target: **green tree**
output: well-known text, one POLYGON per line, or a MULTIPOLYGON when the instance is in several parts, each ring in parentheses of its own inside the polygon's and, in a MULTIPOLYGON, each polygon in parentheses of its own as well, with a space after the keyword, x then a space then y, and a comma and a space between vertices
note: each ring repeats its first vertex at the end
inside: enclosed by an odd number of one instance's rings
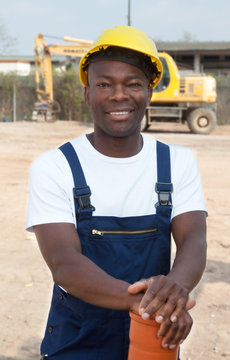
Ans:
POLYGON ((75 69, 70 69, 62 72, 61 74, 55 73, 53 77, 54 83, 54 96, 55 100, 59 103, 61 108, 61 112, 58 117, 63 120, 88 121, 90 120, 90 116, 84 101, 83 89, 80 83, 79 77, 75 69))

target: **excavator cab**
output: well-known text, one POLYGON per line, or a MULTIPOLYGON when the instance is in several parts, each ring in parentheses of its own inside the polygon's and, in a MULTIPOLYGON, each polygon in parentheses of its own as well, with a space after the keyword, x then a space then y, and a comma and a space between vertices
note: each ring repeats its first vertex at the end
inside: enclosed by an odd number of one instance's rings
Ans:
POLYGON ((170 77, 168 65, 165 59, 166 58, 160 57, 161 62, 163 66, 163 73, 161 81, 159 83, 153 90, 154 93, 164 91, 169 85, 170 81, 170 77))

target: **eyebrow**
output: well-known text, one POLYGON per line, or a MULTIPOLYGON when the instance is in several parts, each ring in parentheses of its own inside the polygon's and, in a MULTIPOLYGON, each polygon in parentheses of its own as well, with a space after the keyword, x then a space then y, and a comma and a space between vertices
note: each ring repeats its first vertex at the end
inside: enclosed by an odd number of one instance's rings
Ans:
MULTIPOLYGON (((144 80, 141 76, 137 75, 130 75, 124 78, 127 80, 138 79, 144 81, 144 80)), ((113 78, 113 76, 104 74, 99 75, 101 74, 97 75, 95 75, 95 78, 98 79, 102 78, 107 79, 109 80, 113 78)))

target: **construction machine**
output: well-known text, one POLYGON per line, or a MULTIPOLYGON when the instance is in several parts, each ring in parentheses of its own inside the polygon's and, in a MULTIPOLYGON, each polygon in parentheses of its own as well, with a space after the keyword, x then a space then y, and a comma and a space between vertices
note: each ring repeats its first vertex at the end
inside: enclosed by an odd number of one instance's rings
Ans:
POLYGON ((56 54, 68 56, 73 57, 81 57, 88 49, 92 42, 87 40, 79 39, 68 37, 64 37, 63 40, 67 42, 71 42, 74 44, 58 44, 46 45, 43 34, 38 34, 35 40, 35 76, 36 88, 37 100, 34 106, 32 114, 32 120, 43 121, 50 121, 55 120, 57 112, 60 112, 60 106, 58 102, 54 100, 53 89, 53 80, 52 67, 51 54, 56 54), (43 86, 41 85, 43 80, 43 86))
MULTIPOLYGON (((164 52, 160 52, 159 57, 163 66, 163 77, 153 92, 150 106, 146 108, 146 113, 141 125, 142 131, 147 130, 152 122, 160 121, 164 122, 170 121, 186 123, 192 133, 208 134, 216 127, 216 82, 213 77, 200 74, 191 74, 181 75, 175 62, 171 56, 164 52)), ((34 107, 32 115, 33 120, 44 120, 49 121, 54 120, 56 115, 60 110, 60 105, 54 100, 53 93, 53 82, 51 54, 56 54, 68 56, 81 57, 88 49, 92 43, 92 41, 68 37, 64 37, 65 41, 73 43, 60 45, 61 44, 46 45, 42 33, 36 37, 35 44, 35 70, 37 101, 34 107), (41 89, 41 76, 43 80, 44 90, 41 89)))
POLYGON ((158 54, 163 65, 163 76, 160 82, 153 91, 153 93, 150 106, 146 109, 146 114, 142 122, 142 131, 147 130, 152 122, 160 121, 163 122, 167 121, 182 122, 182 123, 186 122, 191 132, 199 134, 209 134, 215 127, 217 122, 216 115, 216 81, 213 77, 194 73, 183 75, 181 75, 174 60, 169 54, 163 52, 158 54))

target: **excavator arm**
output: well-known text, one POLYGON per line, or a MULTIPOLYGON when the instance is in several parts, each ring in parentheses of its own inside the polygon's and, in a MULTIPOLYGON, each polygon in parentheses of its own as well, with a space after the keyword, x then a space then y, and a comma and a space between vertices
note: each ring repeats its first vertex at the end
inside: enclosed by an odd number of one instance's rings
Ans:
POLYGON ((46 100, 50 104, 53 100, 53 87, 52 70, 52 66, 50 52, 49 47, 45 44, 42 33, 35 38, 35 73, 36 89, 38 101, 46 100), (44 90, 41 90, 41 76, 44 84, 44 90))
POLYGON ((34 107, 32 117, 33 120, 53 120, 55 116, 55 113, 60 111, 60 105, 54 100, 53 89, 53 80, 52 67, 51 54, 55 54, 69 56, 81 57, 88 49, 92 42, 87 40, 79 39, 68 37, 63 37, 64 41, 69 42, 74 42, 74 44, 58 44, 46 45, 43 34, 38 34, 35 40, 35 79, 36 85, 37 101, 34 107))

